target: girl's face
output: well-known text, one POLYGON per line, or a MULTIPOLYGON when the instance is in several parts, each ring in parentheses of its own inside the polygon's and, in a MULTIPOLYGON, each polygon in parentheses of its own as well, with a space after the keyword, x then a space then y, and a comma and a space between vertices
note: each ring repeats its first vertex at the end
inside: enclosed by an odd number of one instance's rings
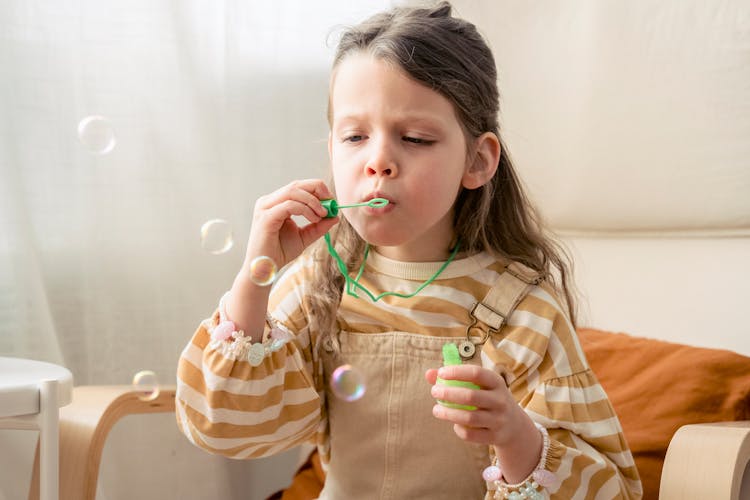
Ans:
POLYGON ((375 197, 386 198, 391 202, 384 208, 357 208, 342 210, 342 214, 362 237, 386 257, 406 261, 438 261, 447 259, 453 235, 453 205, 467 173, 467 146, 464 134, 450 101, 442 95, 411 79, 397 66, 365 54, 354 54, 343 60, 336 69, 331 91, 331 132, 329 138, 329 149, 337 195, 340 204, 366 201, 375 197))

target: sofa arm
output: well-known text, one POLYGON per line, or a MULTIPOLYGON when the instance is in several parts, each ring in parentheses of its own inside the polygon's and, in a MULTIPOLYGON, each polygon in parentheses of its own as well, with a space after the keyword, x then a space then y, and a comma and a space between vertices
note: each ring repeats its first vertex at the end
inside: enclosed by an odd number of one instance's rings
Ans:
POLYGON ((678 429, 669 444, 661 477, 659 500, 705 499, 709 498, 739 500, 744 476, 745 488, 742 495, 750 494, 750 473, 744 474, 750 457, 750 421, 742 421, 685 425, 678 429))

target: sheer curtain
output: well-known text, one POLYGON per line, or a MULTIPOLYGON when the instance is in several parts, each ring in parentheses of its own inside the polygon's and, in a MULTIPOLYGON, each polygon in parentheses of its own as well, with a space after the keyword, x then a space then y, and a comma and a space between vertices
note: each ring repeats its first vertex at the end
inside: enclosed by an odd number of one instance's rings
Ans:
MULTIPOLYGON (((128 384, 138 370, 153 370, 161 383, 173 384, 178 354, 201 319, 210 313, 241 263, 255 198, 295 178, 327 175, 326 108, 328 75, 337 25, 355 22, 392 4, 387 1, 198 1, 7 0, 0 3, 0 354, 56 362, 72 370, 76 384, 128 384), (203 249, 199 230, 207 220, 225 219, 233 231, 234 247, 217 255, 203 249), (85 117, 104 116, 114 135, 114 147, 108 152, 92 143, 96 137, 77 130, 85 117)), ((127 417, 114 429, 104 453, 100 498, 262 498, 266 492, 256 487, 261 476, 266 489, 285 482, 290 457, 264 463, 233 462, 209 456, 191 447, 177 433, 172 416, 127 417)), ((25 497, 35 437, 22 431, 0 432, 0 499, 25 497)))

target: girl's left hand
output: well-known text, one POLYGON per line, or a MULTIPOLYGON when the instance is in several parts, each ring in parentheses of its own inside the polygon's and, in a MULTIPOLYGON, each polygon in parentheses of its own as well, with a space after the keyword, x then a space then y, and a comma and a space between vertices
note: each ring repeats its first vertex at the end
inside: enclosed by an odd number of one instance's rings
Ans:
POLYGON ((511 442, 523 428, 529 418, 514 399, 503 378, 496 372, 476 365, 463 364, 427 370, 425 377, 432 386, 431 395, 436 399, 458 404, 474 406, 477 410, 469 410, 450 408, 437 403, 433 408, 433 415, 437 418, 454 423, 454 431, 461 439, 471 442, 502 447, 511 442), (442 379, 468 381, 478 385, 481 389, 474 389, 435 384, 438 376, 442 379))

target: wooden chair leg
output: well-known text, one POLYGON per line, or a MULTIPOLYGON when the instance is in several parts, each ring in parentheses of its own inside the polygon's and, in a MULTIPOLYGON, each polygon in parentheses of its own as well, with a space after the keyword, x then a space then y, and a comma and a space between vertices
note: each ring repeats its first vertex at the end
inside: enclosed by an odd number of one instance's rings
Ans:
MULTIPOLYGON (((161 387, 158 397, 150 401, 141 400, 142 394, 134 390, 132 386, 80 386, 74 388, 72 404, 60 409, 59 449, 60 457, 59 491, 61 500, 95 500, 100 461, 105 441, 110 430, 117 421, 126 415, 171 412, 175 411, 175 386, 161 387)), ((29 500, 39 500, 39 447, 37 444, 29 500)))

